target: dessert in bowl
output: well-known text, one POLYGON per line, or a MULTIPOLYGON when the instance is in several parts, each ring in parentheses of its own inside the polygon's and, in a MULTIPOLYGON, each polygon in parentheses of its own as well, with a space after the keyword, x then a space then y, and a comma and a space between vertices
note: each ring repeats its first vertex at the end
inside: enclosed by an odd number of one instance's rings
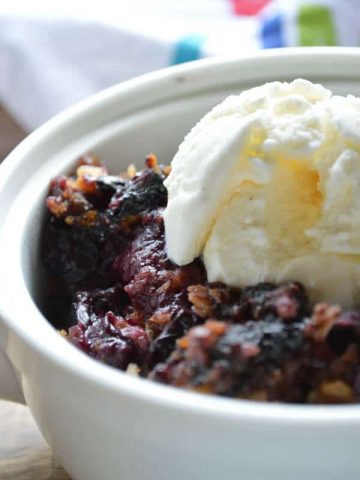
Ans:
POLYGON ((128 164, 141 161, 149 151, 156 151, 160 160, 166 162, 173 156, 183 136, 202 115, 227 95, 272 80, 289 80, 302 76, 322 83, 340 94, 357 93, 359 53, 351 50, 308 50, 293 52, 272 52, 249 59, 204 62, 197 65, 185 66, 124 85, 104 93, 54 120, 26 140, 2 166, 1 208, 3 221, 1 232, 1 262, 7 274, 2 280, 1 317, 1 338, 3 347, 15 368, 24 395, 46 439, 67 470, 76 479, 123 478, 136 479, 152 476, 167 478, 170 471, 173 478, 219 478, 241 474, 247 478, 286 478, 299 479, 311 475, 321 479, 340 474, 347 479, 358 475, 360 467, 356 457, 356 446, 360 436, 360 413, 357 406, 299 406, 235 400, 193 393, 132 377, 88 358, 59 336, 40 313, 45 279, 39 256, 40 232, 44 217, 43 207, 49 181, 62 173, 70 173, 77 157, 87 151, 95 151, 106 160, 112 173, 125 170, 128 164), (177 112, 175 129, 173 111, 177 112), (339 66, 334 73, 334 63, 339 66))
POLYGON ((329 90, 305 80, 298 79, 290 83, 272 82, 229 97, 205 116, 186 136, 170 166, 159 166, 155 155, 148 155, 145 168, 138 172, 131 165, 125 175, 111 175, 97 158, 84 155, 72 176, 62 175, 52 181, 46 201, 48 212, 43 235, 43 257, 48 273, 48 316, 67 339, 92 357, 120 369, 136 371, 142 377, 204 393, 214 393, 237 398, 305 403, 351 403, 360 401, 360 312, 352 309, 359 304, 360 277, 359 266, 359 190, 360 98, 333 96, 329 90))

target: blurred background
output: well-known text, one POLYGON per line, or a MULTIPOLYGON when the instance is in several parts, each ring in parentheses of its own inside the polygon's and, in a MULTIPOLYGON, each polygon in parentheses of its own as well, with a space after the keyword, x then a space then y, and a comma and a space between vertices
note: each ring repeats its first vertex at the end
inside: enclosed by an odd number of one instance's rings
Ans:
POLYGON ((0 160, 4 157, 26 134, 63 109, 102 89, 140 74, 168 66, 211 56, 233 56, 247 54, 262 48, 273 48, 320 45, 360 46, 360 0, 134 0, 130 1, 120 0, 65 0, 59 1, 37 0, 0 0, 0 160))

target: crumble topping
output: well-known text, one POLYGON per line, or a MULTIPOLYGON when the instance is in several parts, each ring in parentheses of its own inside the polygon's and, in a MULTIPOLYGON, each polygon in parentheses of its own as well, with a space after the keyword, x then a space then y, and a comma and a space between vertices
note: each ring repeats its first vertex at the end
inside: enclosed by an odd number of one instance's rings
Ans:
POLYGON ((308 403, 351 403, 360 401, 360 311, 344 311, 337 305, 322 303, 310 308, 305 287, 296 281, 278 285, 267 283, 236 288, 208 281, 203 263, 199 258, 181 267, 169 260, 165 248, 163 211, 167 203, 167 191, 163 184, 170 168, 158 165, 155 154, 147 157, 144 170, 137 171, 133 165, 121 176, 110 175, 98 158, 89 155, 81 158, 74 175, 58 177, 51 182, 46 204, 48 212, 42 235, 42 255, 48 274, 46 316, 66 339, 91 356, 114 367, 163 383, 200 392, 256 400, 308 403))

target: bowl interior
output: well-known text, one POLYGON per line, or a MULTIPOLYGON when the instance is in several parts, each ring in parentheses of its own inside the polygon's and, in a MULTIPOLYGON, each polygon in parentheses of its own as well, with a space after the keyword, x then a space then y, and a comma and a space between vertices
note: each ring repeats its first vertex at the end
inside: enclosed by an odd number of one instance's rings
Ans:
MULTIPOLYGON (((90 152, 100 156, 108 167, 111 173, 117 174, 125 170, 129 164, 134 163, 139 169, 143 166, 146 155, 151 152, 156 154, 160 163, 169 164, 179 145, 186 134, 199 119, 212 107, 229 95, 239 93, 243 90, 256 85, 255 81, 245 85, 241 84, 227 88, 220 88, 216 91, 207 92, 158 105, 135 114, 118 120, 109 124, 61 149, 48 159, 49 169, 43 174, 35 179, 38 186, 37 191, 37 197, 33 197, 33 186, 28 187, 32 190, 33 205, 24 230, 22 249, 22 269, 27 287, 39 308, 43 310, 43 288, 45 276, 38 246, 40 242, 40 234, 44 210, 44 200, 50 179, 61 173, 70 172, 76 163, 76 159, 83 154, 90 152), (34 241, 28 242, 30 236, 34 241)), ((344 95, 350 93, 360 97, 360 82, 345 82, 341 83, 336 79, 319 79, 323 85, 329 88, 335 93, 344 95)))
MULTIPOLYGON (((69 354, 67 342, 62 346, 58 338, 49 340, 46 347, 39 347, 38 338, 49 334, 51 329, 39 311, 43 310, 45 277, 40 255, 40 234, 45 212, 44 201, 50 180, 61 173, 72 171, 77 158, 88 151, 100 156, 113 174, 121 172, 131 163, 141 167, 147 154, 151 152, 156 153, 161 163, 169 163, 179 144, 189 130, 208 110, 227 96, 266 82, 276 80, 287 81, 300 77, 321 83, 337 94, 352 94, 360 97, 360 54, 356 50, 317 52, 306 51, 299 54, 280 53, 262 54, 255 58, 224 61, 201 62, 152 75, 114 88, 91 99, 56 118, 33 134, 13 152, 1 168, 3 174, 0 178, 0 215, 3 221, 0 227, 0 263, 9 274, 0 279, 0 286, 3 290, 0 306, 3 318, 14 326, 18 334, 32 339, 37 348, 46 348, 60 363, 62 352, 69 354), (32 328, 25 332, 23 326, 25 308, 32 328)), ((90 365, 88 374, 100 381, 101 369, 90 365)), ((205 398, 197 403, 211 402, 205 398)))

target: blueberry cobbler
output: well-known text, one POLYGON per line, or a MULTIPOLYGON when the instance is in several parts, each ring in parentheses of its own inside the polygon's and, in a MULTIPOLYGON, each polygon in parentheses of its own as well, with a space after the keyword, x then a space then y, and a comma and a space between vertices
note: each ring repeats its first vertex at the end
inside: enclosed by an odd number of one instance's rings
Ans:
POLYGON ((132 166, 121 176, 112 176, 97 158, 90 156, 81 157, 74 175, 58 177, 52 181, 46 201, 47 212, 42 241, 42 255, 48 273, 46 314, 51 322, 68 341, 95 359, 119 369, 136 371, 140 376, 165 384, 193 391, 245 399, 302 403, 351 403, 360 401, 360 312, 344 311, 331 301, 310 306, 305 286, 298 282, 262 283, 236 288, 217 282, 209 282, 202 259, 198 258, 182 267, 168 259, 164 235, 163 212, 167 204, 167 191, 163 183, 170 171, 169 167, 158 165, 155 155, 148 155, 144 169, 138 171, 132 166))

